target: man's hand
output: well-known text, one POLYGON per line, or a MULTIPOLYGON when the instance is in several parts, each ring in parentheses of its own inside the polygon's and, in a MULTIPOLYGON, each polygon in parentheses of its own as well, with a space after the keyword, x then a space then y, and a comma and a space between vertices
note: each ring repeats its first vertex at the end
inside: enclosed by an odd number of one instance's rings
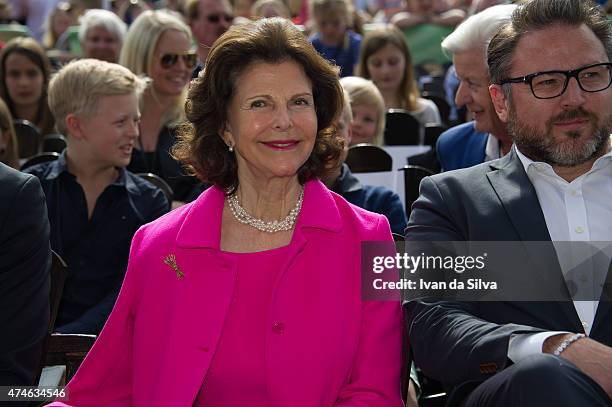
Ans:
MULTIPOLYGON (((600 385, 609 396, 612 397, 612 348, 586 337, 578 340, 569 345, 560 355, 562 357, 570 361, 600 385)), ((543 348, 543 352, 552 354, 557 347, 566 339, 573 334, 562 334, 549 337, 544 343, 543 348)))

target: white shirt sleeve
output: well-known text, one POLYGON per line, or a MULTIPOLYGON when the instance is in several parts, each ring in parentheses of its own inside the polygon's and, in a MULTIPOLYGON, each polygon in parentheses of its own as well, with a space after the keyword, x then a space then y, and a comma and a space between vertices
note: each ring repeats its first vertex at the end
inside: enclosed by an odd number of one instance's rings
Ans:
POLYGON ((551 331, 547 332, 544 332, 532 334, 513 334, 510 338, 507 357, 515 363, 517 363, 529 356, 542 353, 543 344, 548 337, 560 334, 566 334, 571 332, 559 331, 551 331))

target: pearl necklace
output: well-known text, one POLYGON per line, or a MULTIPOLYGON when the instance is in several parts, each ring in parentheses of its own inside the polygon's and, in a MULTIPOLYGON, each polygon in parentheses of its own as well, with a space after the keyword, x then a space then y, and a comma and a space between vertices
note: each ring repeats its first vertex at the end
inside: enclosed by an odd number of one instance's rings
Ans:
POLYGON ((253 227, 261 231, 269 233, 275 233, 281 231, 287 231, 292 229, 301 209, 304 193, 303 187, 294 208, 289 213, 285 219, 272 221, 266 221, 254 217, 247 212, 240 204, 237 196, 235 193, 227 197, 227 200, 230 211, 237 220, 242 223, 253 227))

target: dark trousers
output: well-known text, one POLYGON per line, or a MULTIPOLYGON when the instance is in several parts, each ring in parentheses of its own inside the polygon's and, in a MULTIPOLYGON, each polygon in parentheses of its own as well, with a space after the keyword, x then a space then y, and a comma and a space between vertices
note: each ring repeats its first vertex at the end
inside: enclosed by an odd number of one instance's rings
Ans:
POLYGON ((562 358, 546 354, 537 354, 529 357, 503 370, 479 385, 467 398, 463 403, 464 407, 505 406, 519 407, 528 406, 582 407, 593 406, 612 407, 612 400, 599 385, 570 362, 562 358))

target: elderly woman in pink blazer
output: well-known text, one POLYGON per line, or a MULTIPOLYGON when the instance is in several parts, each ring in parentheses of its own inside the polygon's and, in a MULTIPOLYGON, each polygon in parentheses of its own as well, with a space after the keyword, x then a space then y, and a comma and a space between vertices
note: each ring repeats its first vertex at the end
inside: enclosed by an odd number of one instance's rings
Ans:
POLYGON ((194 201, 141 228, 134 237, 127 274, 118 301, 100 337, 68 387, 67 404, 77 406, 264 406, 281 407, 355 406, 400 407, 401 318, 399 301, 363 301, 361 297, 361 241, 392 240, 386 217, 358 209, 330 191, 318 180, 339 156, 342 145, 333 125, 343 100, 335 69, 317 54, 304 36, 284 19, 268 19, 232 28, 218 40, 209 55, 204 72, 191 85, 187 107, 188 121, 174 152, 198 177, 215 185, 194 201))

